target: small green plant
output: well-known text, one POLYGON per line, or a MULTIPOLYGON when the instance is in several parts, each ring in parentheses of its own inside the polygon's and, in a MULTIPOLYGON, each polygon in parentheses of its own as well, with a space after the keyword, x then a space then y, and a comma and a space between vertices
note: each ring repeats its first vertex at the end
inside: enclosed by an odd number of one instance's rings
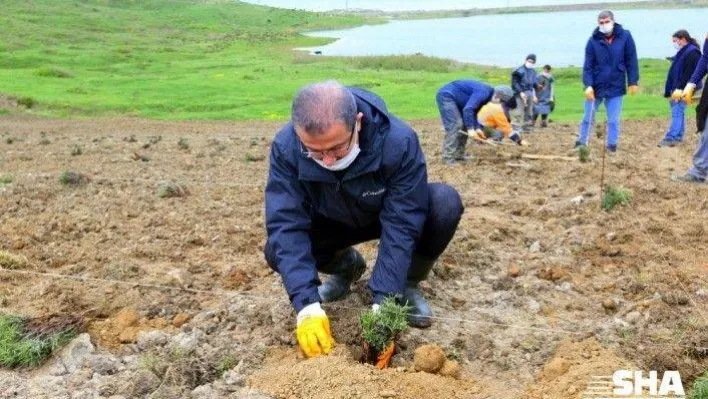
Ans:
POLYGON ((264 161, 263 160, 266 158, 262 155, 255 155, 250 153, 246 153, 244 157, 244 161, 247 163, 264 161))
POLYGON ((24 256, 13 254, 9 252, 5 251, 0 251, 0 268, 9 269, 23 269, 28 266, 29 262, 24 256))
POLYGON ((74 145, 73 147, 72 145, 71 154, 73 156, 78 156, 83 154, 83 150, 81 146, 79 145, 74 145))
POLYGON ((363 331, 363 336, 365 343, 377 353, 382 351, 392 343, 404 331, 408 328, 407 316, 411 308, 407 306, 398 305, 394 298, 386 298, 379 307, 378 311, 370 310, 361 315, 360 319, 363 331))
POLYGON ((63 171, 59 177, 59 182, 63 185, 69 185, 76 186, 85 184, 89 182, 90 178, 82 173, 71 171, 63 171))
POLYGON ((708 399, 708 370, 703 375, 698 377, 694 382, 692 386, 691 392, 689 396, 690 399, 708 399))
POLYGON ((24 97, 18 97, 16 101, 18 106, 23 106, 28 109, 32 108, 37 104, 36 100, 31 97, 27 96, 22 96, 24 97))
POLYGON ((10 174, 4 174, 0 176, 0 187, 11 184, 14 180, 13 176, 10 174))
POLYGON ((181 138, 180 138, 178 142, 178 146, 181 150, 185 150, 186 151, 190 149, 190 145, 188 139, 183 137, 181 138))
POLYGON ((617 205, 621 205, 625 206, 630 204, 632 200, 632 192, 622 187, 608 186, 606 189, 602 199, 602 209, 606 211, 610 211, 616 207, 617 205))
POLYGON ((218 363, 216 367, 216 371, 219 376, 228 371, 232 369, 238 364, 238 360, 234 357, 230 355, 227 355, 221 359, 218 363))
POLYGON ((46 67, 40 68, 36 71, 36 75, 42 77, 68 78, 73 78, 73 73, 66 69, 54 66, 49 66, 51 67, 46 67))
POLYGON ((24 367, 35 367, 41 364, 45 359, 72 339, 83 329, 83 320, 77 317, 65 316, 55 316, 50 318, 26 319, 8 315, 0 315, 0 366, 9 368, 24 367))
POLYGON ((585 163, 590 161, 590 150, 588 146, 583 145, 578 148, 578 155, 580 162, 581 162, 585 163))
POLYGON ((17 140, 14 137, 10 136, 8 137, 6 137, 5 140, 6 144, 12 144, 17 140))
POLYGON ((158 184, 157 194, 159 198, 167 198, 184 197, 188 195, 189 193, 188 189, 183 185, 177 183, 171 182, 162 182, 158 184))

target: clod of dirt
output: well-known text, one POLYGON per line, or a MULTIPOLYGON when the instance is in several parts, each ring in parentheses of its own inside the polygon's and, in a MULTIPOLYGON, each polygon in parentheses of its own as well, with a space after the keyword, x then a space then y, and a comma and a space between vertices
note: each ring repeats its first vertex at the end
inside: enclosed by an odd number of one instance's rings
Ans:
POLYGON ((190 317, 188 314, 184 313, 178 313, 173 319, 172 323, 174 327, 179 328, 183 326, 187 321, 189 321, 190 317))
POLYGON ((521 270, 520 269, 517 265, 513 264, 511 264, 508 269, 508 276, 513 277, 517 277, 521 274, 521 270))
POLYGON ((167 198, 184 197, 188 195, 189 193, 188 189, 183 185, 177 183, 171 182, 162 182, 158 184, 157 192, 158 198, 167 198))
POLYGON ((383 398, 392 398, 397 396, 396 392, 391 390, 387 390, 379 393, 379 396, 383 398))
POLYGON ((135 309, 129 308, 125 308, 119 311, 114 320, 114 325, 118 328, 124 329, 125 328, 134 326, 138 325, 139 317, 135 309))
POLYGON ((461 376, 461 368, 460 364, 456 361, 450 360, 446 360, 443 365, 443 366, 439 372, 440 375, 457 379, 461 376))
POLYGON ((666 304, 673 305, 687 305, 690 301, 688 296, 686 294, 679 292, 670 292, 662 295, 662 299, 666 304))
POLYGON ((562 268, 558 267, 548 267, 539 271, 538 276, 539 278, 555 282, 563 279, 569 277, 569 273, 562 268))
POLYGON ((602 303, 602 307, 606 310, 609 311, 613 311, 617 309, 617 304, 615 300, 611 298, 607 298, 609 299, 605 299, 602 303))
POLYGON ((224 279, 222 284, 225 289, 247 289, 251 282, 251 277, 242 269, 238 268, 234 265, 228 272, 224 279))
POLYGON ((423 371, 434 374, 441 370, 446 360, 445 352, 439 346, 432 344, 427 344, 421 346, 414 351, 414 366, 417 371, 423 371))
POLYGON ((542 374, 544 378, 551 380, 555 379, 569 371, 570 365, 571 365, 569 361, 561 357, 558 357, 551 360, 543 369, 542 374))

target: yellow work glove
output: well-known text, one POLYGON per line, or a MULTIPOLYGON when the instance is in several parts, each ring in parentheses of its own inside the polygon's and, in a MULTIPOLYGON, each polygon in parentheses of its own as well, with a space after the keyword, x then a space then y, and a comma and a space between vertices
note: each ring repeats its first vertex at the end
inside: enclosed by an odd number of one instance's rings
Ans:
POLYGON ((303 308, 297 315, 297 324, 296 335, 300 348, 304 354, 308 358, 330 353, 335 344, 331 332, 329 320, 326 314, 319 303, 313 303, 303 308))
POLYGON ((634 95, 638 93, 639 92, 639 88, 638 85, 631 85, 628 87, 628 91, 630 95, 634 95))
POLYGON ((681 100, 685 102, 687 105, 691 105, 693 101, 693 97, 695 90, 696 85, 692 83, 688 83, 685 88, 684 87, 683 94, 681 100))
POLYGON ((594 89, 590 86, 585 90, 585 94, 586 100, 592 101, 595 100, 595 94, 594 89))
POLYGON ((683 91, 679 89, 675 89, 671 94, 671 100, 675 102, 677 102, 681 100, 683 96, 683 91))

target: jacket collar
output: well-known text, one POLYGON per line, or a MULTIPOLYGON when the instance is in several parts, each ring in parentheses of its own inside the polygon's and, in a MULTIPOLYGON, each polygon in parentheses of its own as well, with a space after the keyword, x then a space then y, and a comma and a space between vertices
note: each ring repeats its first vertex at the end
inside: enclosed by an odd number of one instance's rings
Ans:
MULTIPOLYGON (((625 31, 621 24, 617 23, 615 23, 613 30, 613 35, 615 39, 619 38, 623 35, 625 31)), ((607 37, 604 33, 600 32, 599 27, 596 27, 593 33, 592 37, 596 40, 601 40, 599 41, 605 40, 606 36, 607 37)))
MULTIPOLYGON (((380 98, 367 91, 356 88, 348 88, 354 96, 357 104, 357 111, 363 113, 361 128, 359 132, 359 144, 361 151, 357 158, 345 172, 342 181, 350 180, 362 175, 380 169, 384 136, 390 128, 390 118, 386 106, 380 98)), ((325 169, 304 154, 302 146, 293 126, 292 133, 299 148, 297 152, 298 178, 303 181, 333 183, 340 182, 334 172, 325 169)))

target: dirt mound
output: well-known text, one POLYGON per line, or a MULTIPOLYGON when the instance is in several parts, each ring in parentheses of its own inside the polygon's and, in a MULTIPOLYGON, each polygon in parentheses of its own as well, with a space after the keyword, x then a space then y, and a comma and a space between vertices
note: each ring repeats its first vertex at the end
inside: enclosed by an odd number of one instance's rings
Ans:
POLYGON ((528 389, 526 398, 531 399, 553 398, 558 399, 580 399, 589 382, 594 376, 611 376, 617 369, 636 369, 627 360, 620 357, 612 351, 603 348, 596 339, 592 338, 579 342, 574 342, 567 340, 560 343, 553 357, 543 368, 536 383, 528 389))
POLYGON ((267 361, 263 369, 252 375, 249 381, 249 386, 280 398, 345 398, 354 397, 364 399, 378 399, 384 397, 407 398, 468 398, 481 391, 480 386, 470 379, 457 379, 401 368, 380 371, 372 366, 356 362, 346 350, 338 348, 332 355, 314 358, 306 361, 298 360, 292 352, 279 351, 272 354, 267 361))

